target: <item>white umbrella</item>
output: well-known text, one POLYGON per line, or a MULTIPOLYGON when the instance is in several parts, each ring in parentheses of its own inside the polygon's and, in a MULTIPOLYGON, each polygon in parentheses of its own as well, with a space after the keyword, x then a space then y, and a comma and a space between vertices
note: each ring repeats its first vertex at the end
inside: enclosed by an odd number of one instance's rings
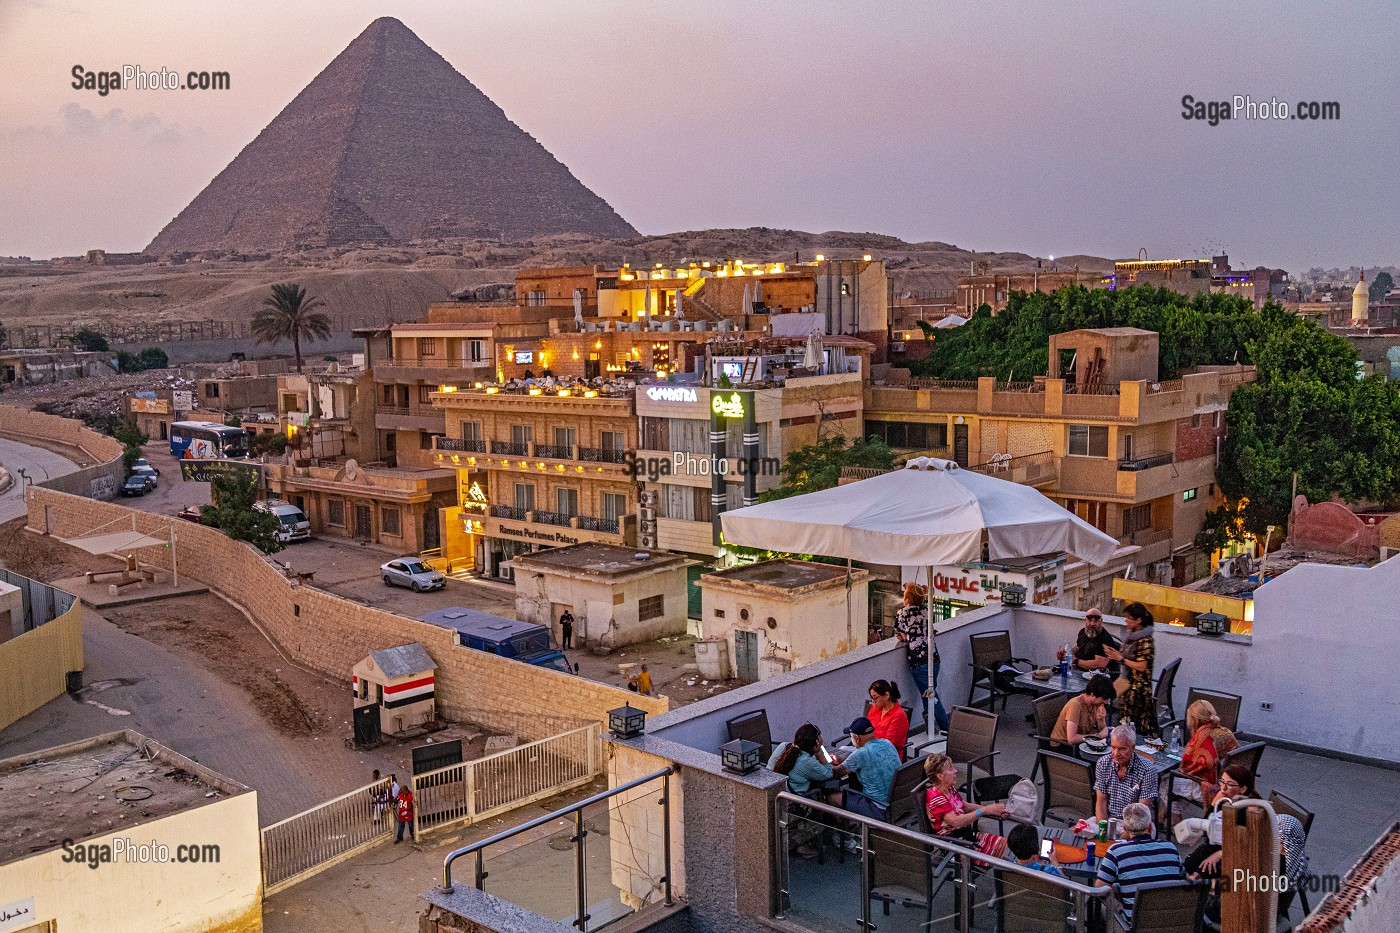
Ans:
POLYGON ((750 286, 747 282, 744 288, 742 303, 742 313, 750 316, 753 312, 753 299, 750 286))
POLYGON ((824 356, 821 335, 815 330, 809 335, 806 345, 803 363, 805 368, 816 371, 822 368, 824 356))
POLYGON ((676 320, 680 320, 684 319, 683 303, 682 302, 684 289, 678 288, 676 292, 675 301, 675 309, 674 316, 676 320))
POLYGON ((753 304, 761 304, 763 301, 761 289, 761 279, 756 278, 753 283, 753 304))
POLYGON ((1098 566, 1107 562, 1119 546, 1117 541, 1053 502, 1036 489, 958 467, 955 462, 931 458, 916 458, 901 469, 855 483, 721 513, 723 532, 728 542, 760 548, 849 558, 877 564, 929 566, 981 559, 982 534, 987 534, 990 559, 997 559, 1067 552, 1098 566))
POLYGON ((648 285, 645 291, 644 298, 643 317, 650 317, 652 312, 653 302, 653 295, 651 286, 648 285))
POLYGON ((574 293, 574 320, 582 331, 583 319, 583 293, 581 289, 576 289, 574 293))

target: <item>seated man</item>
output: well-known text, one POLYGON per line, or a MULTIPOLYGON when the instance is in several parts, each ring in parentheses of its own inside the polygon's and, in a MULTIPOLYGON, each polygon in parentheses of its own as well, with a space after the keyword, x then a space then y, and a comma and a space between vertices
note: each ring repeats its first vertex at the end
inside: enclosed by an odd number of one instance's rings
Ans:
POLYGON ((1118 664, 1107 657, 1104 647, 1121 648, 1120 642, 1104 628, 1100 609, 1095 607, 1088 610, 1085 617, 1085 624, 1078 634, 1073 654, 1073 666, 1080 670, 1102 670, 1111 676, 1116 676, 1118 672, 1118 664))
POLYGON ((1100 887, 1115 886, 1122 906, 1116 917, 1118 929, 1127 929, 1131 924, 1137 887, 1144 884, 1186 880, 1181 857, 1173 843, 1152 838, 1153 818, 1151 808, 1141 803, 1131 803, 1124 808, 1119 842, 1114 843, 1100 861, 1095 884, 1100 887))
POLYGON ((1137 802, 1151 805, 1158 795, 1156 768, 1135 752, 1137 734, 1132 725, 1125 722, 1114 728, 1110 734, 1110 754, 1099 759, 1095 769, 1096 819, 1121 818, 1127 805, 1137 802))
POLYGON ((841 763, 859 783, 860 790, 846 789, 843 806, 848 811, 881 820, 886 818, 889 801, 889 792, 894 776, 901 764, 898 750, 886 739, 875 738, 873 725, 867 717, 859 717, 853 721, 847 731, 851 738, 854 748, 841 763))
POLYGON ((1082 694, 1071 698, 1064 707, 1051 733, 1052 741, 1060 744, 1077 745, 1089 737, 1102 738, 1108 734, 1107 717, 1107 706, 1116 699, 1116 691, 1111 680, 1106 675, 1095 675, 1088 682, 1082 694))

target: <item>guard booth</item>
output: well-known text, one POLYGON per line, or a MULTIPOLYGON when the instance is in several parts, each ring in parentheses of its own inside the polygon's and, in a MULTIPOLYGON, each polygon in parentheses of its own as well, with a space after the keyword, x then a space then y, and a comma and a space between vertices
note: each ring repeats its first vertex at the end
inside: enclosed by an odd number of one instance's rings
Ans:
POLYGON ((355 713, 357 721, 363 715, 357 711, 366 707, 377 707, 380 731, 387 735, 400 735, 435 723, 435 663, 420 642, 372 652, 352 668, 355 713))

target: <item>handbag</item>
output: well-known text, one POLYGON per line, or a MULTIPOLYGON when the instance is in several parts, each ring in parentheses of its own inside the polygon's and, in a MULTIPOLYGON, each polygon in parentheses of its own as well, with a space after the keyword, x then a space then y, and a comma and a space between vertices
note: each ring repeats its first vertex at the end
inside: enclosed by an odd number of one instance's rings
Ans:
POLYGON ((1120 675, 1114 682, 1115 691, 1120 698, 1129 690, 1130 682, 1126 675, 1120 675))

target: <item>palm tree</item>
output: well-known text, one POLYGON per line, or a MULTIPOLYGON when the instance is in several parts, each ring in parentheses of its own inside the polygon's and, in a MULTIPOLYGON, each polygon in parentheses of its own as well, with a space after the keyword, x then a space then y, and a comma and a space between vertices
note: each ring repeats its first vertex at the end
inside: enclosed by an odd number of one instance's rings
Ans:
POLYGON ((257 343, 269 343, 287 340, 292 342, 297 373, 302 371, 301 342, 303 338, 309 341, 329 339, 331 332, 331 322, 326 314, 316 310, 325 304, 320 298, 307 299, 306 290, 295 283, 279 283, 271 286, 271 293, 251 322, 251 328, 257 343))

